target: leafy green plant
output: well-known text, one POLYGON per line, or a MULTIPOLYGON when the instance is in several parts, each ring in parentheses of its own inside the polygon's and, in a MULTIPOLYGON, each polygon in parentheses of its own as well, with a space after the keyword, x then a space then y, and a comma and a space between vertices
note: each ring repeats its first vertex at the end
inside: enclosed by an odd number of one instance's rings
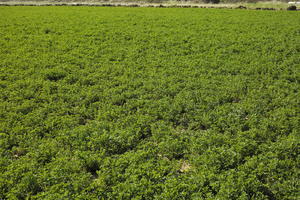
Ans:
POLYGON ((211 9, 92 7, 0 7, 0 187, 0 199, 181 199, 297 199, 299 184, 299 72, 299 15, 295 12, 277 12, 246 10, 227 10, 211 9))

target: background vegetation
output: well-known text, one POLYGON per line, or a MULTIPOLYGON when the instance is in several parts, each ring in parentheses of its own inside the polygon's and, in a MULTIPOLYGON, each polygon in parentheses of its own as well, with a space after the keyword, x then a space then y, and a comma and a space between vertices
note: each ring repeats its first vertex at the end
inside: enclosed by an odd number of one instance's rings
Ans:
POLYGON ((255 3, 260 2, 272 4, 277 4, 281 2, 288 2, 291 0, 0 0, 0 2, 48 2, 83 2, 88 3, 107 2, 120 2, 122 3, 127 2, 146 3, 255 3))
POLYGON ((295 12, 276 12, 247 10, 126 8, 72 7, 0 7, 0 199, 180 199, 297 199, 299 195, 299 141, 300 120, 299 111, 300 15, 295 12))

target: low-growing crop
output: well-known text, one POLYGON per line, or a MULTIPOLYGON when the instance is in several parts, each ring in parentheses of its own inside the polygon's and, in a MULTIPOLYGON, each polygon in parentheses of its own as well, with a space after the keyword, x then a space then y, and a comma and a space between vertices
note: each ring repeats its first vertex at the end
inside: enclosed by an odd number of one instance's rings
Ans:
POLYGON ((0 7, 0 199, 165 199, 261 199, 296 200, 299 196, 299 156, 300 106, 299 102, 300 56, 300 16, 297 12, 240 10, 157 8, 45 7, 0 7))

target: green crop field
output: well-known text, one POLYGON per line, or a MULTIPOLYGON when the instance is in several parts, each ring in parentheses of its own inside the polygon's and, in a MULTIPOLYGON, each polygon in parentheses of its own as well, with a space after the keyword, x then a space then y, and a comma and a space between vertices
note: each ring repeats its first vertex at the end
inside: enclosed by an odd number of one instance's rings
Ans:
POLYGON ((0 7, 0 199, 46 199, 50 200, 75 199, 174 200, 179 199, 242 200, 246 199, 295 200, 299 198, 300 134, 300 18, 299 12, 210 9, 150 8, 53 7, 0 7))

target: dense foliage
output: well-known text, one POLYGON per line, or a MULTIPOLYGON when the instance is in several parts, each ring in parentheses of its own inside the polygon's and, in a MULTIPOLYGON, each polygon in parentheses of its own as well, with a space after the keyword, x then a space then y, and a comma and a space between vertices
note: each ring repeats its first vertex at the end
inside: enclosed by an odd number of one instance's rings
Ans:
POLYGON ((299 141, 300 119, 299 113, 300 45, 300 15, 295 12, 276 12, 243 10, 191 9, 64 7, 0 7, 0 199, 199 199, 297 199, 299 192, 299 141))

